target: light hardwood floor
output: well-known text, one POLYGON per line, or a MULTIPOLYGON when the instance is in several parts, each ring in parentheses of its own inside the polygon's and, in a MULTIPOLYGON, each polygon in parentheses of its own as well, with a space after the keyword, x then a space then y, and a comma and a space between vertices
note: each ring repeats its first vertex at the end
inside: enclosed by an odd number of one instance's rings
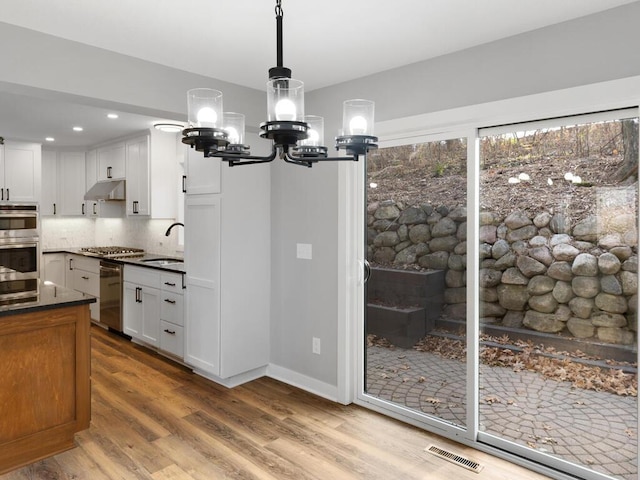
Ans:
POLYGON ((230 390, 203 379, 180 366, 97 327, 92 327, 92 417, 90 429, 76 435, 77 448, 1 476, 0 480, 71 479, 102 480, 106 479, 201 480, 223 479, 320 480, 380 479, 533 480, 545 477, 354 405, 342 406, 271 379, 264 378, 230 390), (422 451, 432 444, 479 462, 485 467, 478 475, 422 451))

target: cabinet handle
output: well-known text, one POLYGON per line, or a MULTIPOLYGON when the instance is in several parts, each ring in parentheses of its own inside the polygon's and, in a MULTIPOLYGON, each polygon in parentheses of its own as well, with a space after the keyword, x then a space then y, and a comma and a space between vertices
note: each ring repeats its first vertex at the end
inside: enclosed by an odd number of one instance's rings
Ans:
POLYGON ((56 215, 57 211, 56 213, 56 203, 53 203, 53 215, 56 215))
POLYGON ((112 178, 112 167, 108 166, 110 167, 107 167, 107 178, 112 178))
POLYGON ((134 214, 138 214, 139 213, 139 209, 138 206, 139 202, 137 201, 133 201, 133 212, 134 214))
POLYGON ((182 177, 182 192, 185 193, 187 192, 186 187, 186 181, 187 177, 188 176, 184 175, 182 177))
POLYGON ((97 215, 97 203, 94 202, 93 205, 93 209, 92 207, 93 213, 93 215, 97 215))
POLYGON ((135 296, 135 301, 138 303, 142 303, 141 293, 142 289, 140 287, 136 287, 135 296))
POLYGON ((81 276, 81 278, 85 280, 89 280, 89 277, 85 276, 81 276))
POLYGON ((81 208, 82 214, 83 215, 85 215, 85 204, 83 203, 81 208))
POLYGON ((71 271, 73 270, 73 266, 72 265, 73 260, 71 257, 69 260, 69 270, 71 271))
POLYGON ((8 187, 6 190, 7 194, 7 199, 5 200, 10 201, 10 192, 8 187))
POLYGON ((182 289, 186 289, 186 285, 185 276, 183 273, 181 277, 182 285, 182 289))
POLYGON ((1 190, 0 188, 0 192, 1 196, 0 200, 4 201, 4 188, 2 188, 1 190))
POLYGON ((176 304, 176 301, 175 300, 165 299, 164 301, 167 303, 172 304, 176 304))
POLYGON ((164 284, 168 286, 175 287, 176 285, 175 283, 169 282, 164 282, 164 284))
POLYGON ((171 335, 175 335, 176 333, 177 332, 168 329, 164 329, 164 332, 167 333, 171 335))

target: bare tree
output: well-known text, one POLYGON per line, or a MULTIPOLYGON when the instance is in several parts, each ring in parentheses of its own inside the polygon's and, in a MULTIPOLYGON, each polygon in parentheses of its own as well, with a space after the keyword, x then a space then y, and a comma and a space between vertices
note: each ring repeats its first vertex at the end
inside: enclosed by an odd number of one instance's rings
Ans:
POLYGON ((622 127, 624 155, 623 163, 614 175, 614 177, 617 182, 621 182, 632 176, 637 176, 638 169, 639 139, 638 123, 636 119, 625 119, 621 121, 622 127))

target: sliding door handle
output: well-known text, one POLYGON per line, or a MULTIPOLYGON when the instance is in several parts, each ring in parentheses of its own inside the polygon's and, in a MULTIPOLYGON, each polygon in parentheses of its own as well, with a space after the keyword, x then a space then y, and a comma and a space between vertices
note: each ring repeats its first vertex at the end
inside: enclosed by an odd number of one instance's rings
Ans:
POLYGON ((365 259, 364 262, 363 266, 364 268, 364 283, 366 284, 368 281, 371 275, 371 268, 369 263, 367 259, 365 259))

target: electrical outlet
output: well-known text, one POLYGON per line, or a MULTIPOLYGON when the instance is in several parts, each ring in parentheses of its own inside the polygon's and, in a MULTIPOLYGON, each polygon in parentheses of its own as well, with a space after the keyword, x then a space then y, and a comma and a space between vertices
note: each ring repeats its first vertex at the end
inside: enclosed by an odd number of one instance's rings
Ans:
POLYGON ((320 355, 321 353, 321 342, 320 338, 314 337, 313 336, 312 343, 312 352, 315 354, 320 355))

